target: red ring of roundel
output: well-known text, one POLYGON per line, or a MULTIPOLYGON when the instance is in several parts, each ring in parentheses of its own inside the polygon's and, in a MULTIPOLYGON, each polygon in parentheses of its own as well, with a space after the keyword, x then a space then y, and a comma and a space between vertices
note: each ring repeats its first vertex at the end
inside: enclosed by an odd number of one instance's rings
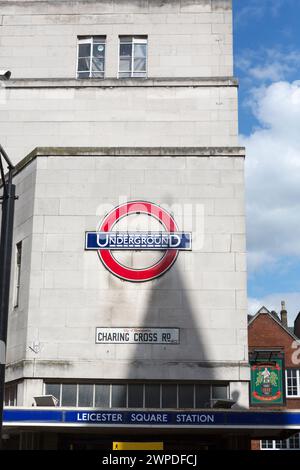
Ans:
MULTIPOLYGON (((113 274, 121 279, 133 282, 143 282, 152 280, 164 274, 174 263, 178 255, 178 250, 167 250, 162 258, 154 265, 147 268, 139 269, 128 268, 118 263, 109 250, 99 250, 98 253, 101 260, 105 267, 113 274)), ((99 230, 103 232, 111 231, 114 225, 122 218, 131 214, 138 213, 145 213, 158 219, 162 224, 167 232, 174 232, 178 230, 176 223, 170 214, 161 207, 149 202, 141 201, 133 201, 121 205, 112 210, 104 219, 99 230)))

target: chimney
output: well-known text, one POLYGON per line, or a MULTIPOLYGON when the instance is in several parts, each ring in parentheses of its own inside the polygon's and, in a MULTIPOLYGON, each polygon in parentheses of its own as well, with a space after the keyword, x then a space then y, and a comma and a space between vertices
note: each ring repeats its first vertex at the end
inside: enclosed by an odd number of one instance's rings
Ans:
POLYGON ((288 326, 287 319, 287 312, 285 304, 285 301, 281 301, 281 310, 280 315, 281 321, 283 325, 283 326, 287 327, 288 326))
POLYGON ((294 333, 296 337, 300 339, 300 312, 299 312, 295 320, 294 325, 294 333))

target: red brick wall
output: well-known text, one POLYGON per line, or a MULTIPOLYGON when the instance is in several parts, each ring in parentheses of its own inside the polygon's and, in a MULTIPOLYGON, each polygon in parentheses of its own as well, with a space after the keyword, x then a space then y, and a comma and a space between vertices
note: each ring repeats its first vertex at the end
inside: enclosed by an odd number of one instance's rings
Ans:
MULTIPOLYGON (((249 351, 253 350, 257 348, 278 348, 282 349, 284 353, 285 365, 286 368, 295 367, 300 369, 300 364, 296 365, 293 361, 293 354, 295 356, 296 349, 292 347, 295 340, 274 320, 267 314, 260 314, 255 321, 251 323, 248 328, 248 333, 249 351)), ((298 399, 287 399, 286 405, 283 409, 300 409, 300 398, 298 399)), ((251 450, 260 450, 260 440, 251 440, 251 450)), ((282 407, 261 407, 264 409, 282 409, 282 407)), ((296 359, 300 360, 300 353, 296 354, 296 359)))
POLYGON ((261 450, 260 447, 260 441, 258 440, 252 440, 251 443, 251 450, 261 450))
MULTIPOLYGON (((257 348, 281 348, 284 350, 285 362, 285 368, 294 367, 298 367, 292 361, 292 357, 296 350, 292 346, 295 340, 274 320, 267 314, 260 314, 255 321, 251 323, 248 328, 248 333, 249 349, 251 350, 257 348)), ((298 359, 300 359, 300 354, 298 354, 298 359)), ((298 366, 300 368, 300 363, 298 366)))

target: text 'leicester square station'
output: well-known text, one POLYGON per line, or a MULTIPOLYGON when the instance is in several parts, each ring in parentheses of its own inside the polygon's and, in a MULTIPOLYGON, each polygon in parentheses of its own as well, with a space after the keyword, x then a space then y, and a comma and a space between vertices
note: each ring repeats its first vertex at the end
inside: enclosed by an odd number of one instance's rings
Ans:
POLYGON ((40 0, 16 1, 0 1, 0 57, 4 80, 0 82, 1 145, 13 164, 13 183, 16 187, 7 343, 1 362, 6 355, 5 390, 2 438, 4 449, 112 449, 113 442, 162 442, 166 450, 195 449, 249 449, 253 439, 278 439, 300 431, 300 412, 269 409, 267 400, 250 407, 250 368, 248 356, 244 187, 244 148, 238 146, 238 82, 233 76, 232 25, 232 0, 40 0))

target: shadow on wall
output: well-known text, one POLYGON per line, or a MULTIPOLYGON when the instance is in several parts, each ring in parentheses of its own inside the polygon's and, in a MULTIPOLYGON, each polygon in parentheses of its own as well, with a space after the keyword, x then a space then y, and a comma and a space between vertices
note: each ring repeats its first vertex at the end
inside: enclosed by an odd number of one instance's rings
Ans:
MULTIPOLYGON (((199 381, 213 382, 217 380, 214 365, 210 358, 209 347, 207 340, 202 332, 204 327, 209 332, 210 324, 210 311, 206 311, 196 302, 195 297, 196 290, 186 289, 185 274, 191 275, 190 271, 185 270, 186 256, 191 256, 191 253, 180 253, 178 259, 170 270, 163 276, 149 283, 133 284, 128 288, 134 293, 137 304, 134 308, 138 311, 138 315, 130 315, 125 322, 127 326, 139 328, 180 328, 180 344, 145 344, 123 345, 119 350, 119 361, 127 361, 127 372, 123 379, 136 382, 129 386, 128 395, 129 404, 131 408, 130 397, 139 395, 139 382, 145 382, 145 408, 159 408, 161 404, 162 408, 208 408, 218 399, 227 398, 225 384, 211 387, 206 384, 192 385, 199 381), (144 311, 139 311, 139 305, 141 301, 145 304, 144 311), (163 383, 161 391, 159 383, 163 383), (179 399, 176 403, 176 393, 179 399), (177 390, 176 383, 180 384, 177 390), (159 397, 161 392, 161 402, 159 397)), ((124 292, 128 287, 126 282, 119 280, 112 280, 115 285, 124 292)), ((121 383, 120 385, 120 402, 123 402, 121 383)), ((118 299, 122 302, 122 293, 118 299)), ((114 404, 118 405, 117 396, 114 404)))

